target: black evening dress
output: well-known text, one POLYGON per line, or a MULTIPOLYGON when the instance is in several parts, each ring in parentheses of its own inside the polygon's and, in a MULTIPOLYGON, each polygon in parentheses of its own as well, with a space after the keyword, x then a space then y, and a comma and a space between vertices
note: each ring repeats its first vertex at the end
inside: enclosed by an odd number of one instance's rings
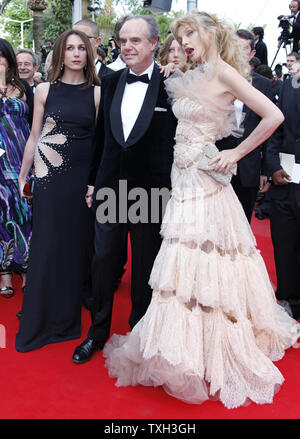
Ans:
POLYGON ((36 349, 47 344, 70 340, 81 337, 81 311, 84 283, 89 261, 87 256, 91 242, 92 215, 85 202, 85 196, 92 150, 92 142, 95 120, 94 87, 84 89, 84 84, 72 85, 58 81, 50 86, 45 108, 42 132, 36 149, 34 161, 35 179, 34 186, 32 236, 26 286, 23 301, 19 331, 16 337, 16 348, 20 353, 36 349))

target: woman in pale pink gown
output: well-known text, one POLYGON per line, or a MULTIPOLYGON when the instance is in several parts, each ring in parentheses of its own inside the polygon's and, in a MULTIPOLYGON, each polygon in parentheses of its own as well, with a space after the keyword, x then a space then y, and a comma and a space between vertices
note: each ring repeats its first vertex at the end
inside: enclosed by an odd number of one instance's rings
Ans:
POLYGON ((167 393, 188 403, 200 403, 210 398, 218 399, 228 408, 237 407, 250 400, 259 404, 270 403, 284 378, 273 362, 282 358, 286 349, 295 344, 300 333, 300 325, 278 305, 260 252, 256 248, 256 242, 242 208, 227 178, 235 171, 238 160, 263 143, 283 121, 283 116, 277 107, 251 85, 246 78, 246 66, 233 28, 213 15, 195 11, 176 21, 172 28, 174 35, 193 62, 198 62, 198 67, 185 73, 177 72, 165 81, 167 90, 173 101, 173 110, 178 120, 172 172, 172 195, 167 207, 161 231, 163 242, 154 264, 150 279, 153 295, 151 303, 144 317, 126 336, 114 335, 103 349, 110 376, 118 378, 117 386, 139 385, 162 386, 167 393), (234 103, 236 97, 263 118, 257 128, 237 148, 220 152, 215 147, 215 141, 234 132, 234 103))

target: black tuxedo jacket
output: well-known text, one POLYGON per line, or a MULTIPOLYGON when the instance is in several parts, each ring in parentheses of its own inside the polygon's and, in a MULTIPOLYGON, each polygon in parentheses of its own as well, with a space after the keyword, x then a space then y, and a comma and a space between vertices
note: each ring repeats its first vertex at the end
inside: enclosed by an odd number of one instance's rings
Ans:
POLYGON ((103 77, 104 76, 108 74, 113 72, 113 70, 108 67, 103 63, 100 61, 99 60, 100 64, 100 68, 98 72, 98 76, 101 81, 103 77))
MULTIPOLYGON (((238 172, 241 182, 244 187, 258 187, 260 183, 260 175, 264 173, 264 161, 262 158, 262 148, 258 147, 241 159, 238 163, 238 172)), ((230 136, 217 142, 216 145, 220 151, 233 148, 239 145, 243 140, 249 136, 259 123, 261 119, 257 114, 245 105, 244 104, 243 109, 245 116, 243 125, 244 127, 244 132, 242 138, 237 138, 230 136)), ((273 95, 271 81, 264 77, 254 72, 252 76, 252 85, 271 100, 273 99, 273 95)))
POLYGON ((121 115, 121 104, 126 82, 127 68, 112 73, 103 77, 101 91, 101 97, 95 134, 94 155, 90 171, 89 184, 95 186, 95 195, 99 188, 110 187, 118 193, 119 180, 127 180, 128 190, 134 187, 141 187, 148 191, 154 188, 171 187, 170 175, 173 158, 173 151, 175 131, 177 123, 176 119, 172 112, 164 86, 164 77, 160 73, 158 67, 155 63, 151 78, 141 110, 136 122, 127 140, 124 139, 121 115))
POLYGON ((255 56, 260 60, 262 64, 267 65, 268 65, 268 53, 266 44, 262 40, 258 40, 255 46, 256 53, 255 56))
POLYGON ((291 35, 290 36, 295 39, 299 41, 300 37, 300 11, 296 19, 293 23, 291 35))
MULTIPOLYGON (((279 154, 281 152, 295 155, 295 159, 296 163, 300 163, 300 87, 293 87, 291 78, 289 78, 284 81, 277 105, 281 110, 286 118, 273 134, 267 144, 266 153, 266 159, 268 174, 271 177, 275 171, 281 169, 279 154)), ((271 198, 278 199, 283 199, 287 197, 288 185, 278 186, 272 184, 272 185, 269 191, 271 198)), ((300 206, 300 185, 296 184, 295 186, 296 192, 297 202, 300 206)))

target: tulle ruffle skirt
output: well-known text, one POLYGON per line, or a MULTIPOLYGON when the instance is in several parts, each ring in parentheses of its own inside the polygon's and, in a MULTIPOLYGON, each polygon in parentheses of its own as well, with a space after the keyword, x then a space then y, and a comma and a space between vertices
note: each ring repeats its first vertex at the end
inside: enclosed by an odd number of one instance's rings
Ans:
POLYGON ((173 193, 167 207, 161 230, 163 242, 154 264, 150 279, 153 295, 150 306, 141 321, 125 336, 113 335, 103 350, 110 376, 117 378, 117 386, 141 385, 150 386, 162 386, 167 393, 186 402, 198 404, 211 398, 218 399, 228 408, 234 408, 251 401, 259 404, 272 403, 274 395, 285 379, 273 362, 282 358, 285 351, 295 343, 300 334, 300 325, 278 305, 262 258, 255 246, 256 242, 240 204, 231 186, 225 187, 215 182, 203 172, 189 170, 186 175, 174 166, 172 171, 173 193))

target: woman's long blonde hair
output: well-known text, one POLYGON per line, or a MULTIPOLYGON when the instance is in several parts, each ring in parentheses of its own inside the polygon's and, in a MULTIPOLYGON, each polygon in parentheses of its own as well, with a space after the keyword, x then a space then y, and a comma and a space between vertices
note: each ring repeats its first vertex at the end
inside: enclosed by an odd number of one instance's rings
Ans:
MULTIPOLYGON (((249 63, 246 59, 241 47, 235 28, 224 20, 219 19, 216 15, 198 11, 194 11, 177 19, 171 26, 171 30, 177 40, 178 38, 178 30, 183 26, 189 26, 201 36, 202 29, 215 34, 215 42, 218 53, 223 60, 237 70, 242 76, 247 77, 249 74, 250 68, 249 63)), ((203 38, 203 43, 205 51, 203 58, 200 62, 201 63, 206 61, 206 55, 211 43, 205 38, 203 38)))

